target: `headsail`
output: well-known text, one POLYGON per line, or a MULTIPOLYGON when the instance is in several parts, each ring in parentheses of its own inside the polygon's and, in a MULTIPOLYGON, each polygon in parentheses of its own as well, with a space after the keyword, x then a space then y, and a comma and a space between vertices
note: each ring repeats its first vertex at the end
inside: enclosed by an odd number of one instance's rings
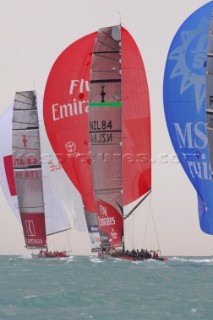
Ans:
MULTIPOLYGON (((166 119, 169 132, 173 145, 182 166, 185 172, 196 190, 198 198, 198 206, 200 225, 201 229, 206 233, 213 234, 213 186, 211 178, 210 158, 208 144, 206 125, 206 92, 209 96, 208 92, 210 84, 207 84, 207 93, 206 90, 206 65, 208 40, 208 34, 213 3, 211 1, 193 13, 181 26, 177 32, 171 44, 167 59, 164 77, 164 106, 166 119)), ((209 99, 207 99, 207 111, 209 108, 209 99)), ((209 77, 207 74, 207 82, 209 77)), ((209 62, 207 64, 210 68, 209 62)))
POLYGON ((0 136, 4 138, 4 143, 2 143, 0 150, 0 181, 4 194, 11 209, 14 214, 20 223, 20 216, 18 206, 18 201, 16 193, 16 189, 14 179, 13 165, 12 154, 12 112, 13 106, 11 105, 5 111, 0 118, 0 136))
POLYGON ((94 44, 96 33, 92 33, 80 39, 72 44, 62 52, 55 62, 50 72, 46 85, 44 97, 44 121, 47 134, 53 149, 69 178, 81 195, 85 210, 85 215, 92 249, 95 250, 100 247, 100 238, 98 230, 98 225, 92 184, 91 165, 89 157, 88 132, 88 101, 91 54, 94 44))
POLYGON ((120 26, 101 28, 97 34, 93 54, 91 67, 89 113, 89 125, 91 158, 94 189, 97 207, 100 234, 103 245, 109 245, 113 247, 121 247, 123 243, 123 233, 124 205, 134 201, 150 190, 151 186, 151 163, 149 99, 147 83, 143 63, 137 46, 128 31, 120 26))
POLYGON ((213 10, 212 13, 209 31, 208 38, 207 63, 206 61, 206 117, 207 127, 208 139, 210 155, 211 169, 211 175, 213 178, 213 10))
POLYGON ((39 126, 36 102, 36 94, 32 91, 25 92, 17 92, 15 96, 13 111, 12 130, 13 130, 12 141, 13 155, 14 175, 20 213, 25 239, 26 247, 46 247, 46 235, 44 209, 44 205, 42 179, 42 174, 40 156, 40 147, 39 126))

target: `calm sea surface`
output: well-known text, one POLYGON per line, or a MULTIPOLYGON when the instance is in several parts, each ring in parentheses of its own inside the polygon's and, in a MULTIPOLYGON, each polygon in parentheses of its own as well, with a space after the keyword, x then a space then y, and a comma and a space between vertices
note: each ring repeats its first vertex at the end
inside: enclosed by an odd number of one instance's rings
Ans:
POLYGON ((33 320, 68 320, 87 319, 110 320, 118 319, 125 320, 137 320, 159 319, 166 320, 213 319, 213 257, 171 257, 169 261, 163 262, 154 261, 136 262, 112 260, 102 261, 95 257, 72 257, 68 259, 35 259, 17 256, 0 256, 0 319, 33 320))

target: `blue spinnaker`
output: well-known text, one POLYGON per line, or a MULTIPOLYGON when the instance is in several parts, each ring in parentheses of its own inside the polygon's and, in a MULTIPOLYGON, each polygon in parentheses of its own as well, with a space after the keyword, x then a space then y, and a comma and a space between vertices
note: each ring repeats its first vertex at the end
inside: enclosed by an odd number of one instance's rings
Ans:
POLYGON ((197 192, 198 200, 198 210, 201 230, 208 234, 213 234, 213 185, 211 175, 210 159, 206 126, 206 66, 208 42, 208 35, 213 4, 211 1, 197 10, 190 16, 186 19, 177 32, 171 44, 168 55, 165 69, 164 80, 164 105, 165 113, 168 129, 173 146, 181 164, 184 170, 197 192))

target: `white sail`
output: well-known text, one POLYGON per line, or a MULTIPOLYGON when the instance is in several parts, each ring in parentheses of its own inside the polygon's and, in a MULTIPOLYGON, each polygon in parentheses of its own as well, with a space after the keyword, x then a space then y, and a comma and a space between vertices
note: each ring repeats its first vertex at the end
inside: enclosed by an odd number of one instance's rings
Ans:
MULTIPOLYGON (((1 147, 0 152, 0 181, 3 191, 8 203, 17 219, 21 222, 18 206, 18 201, 16 193, 16 189, 14 189, 14 177, 12 173, 12 117, 13 107, 14 106, 10 105, 3 114, 0 118, 0 133, 3 138, 4 136, 4 142, 1 147)), ((48 164, 42 164, 43 170, 42 177, 43 175, 44 193, 44 198, 46 221, 46 228, 47 234, 50 234, 62 231, 70 228, 70 224, 67 216, 65 207, 59 193, 55 187, 53 182, 51 178, 48 164)), ((39 96, 38 100, 39 118, 42 113, 42 100, 39 96)), ((40 121, 40 126, 42 125, 42 121, 40 121)))
POLYGON ((20 223, 20 218, 18 206, 18 202, 14 183, 14 179, 12 167, 12 105, 10 105, 2 115, 0 118, 0 136, 4 138, 4 143, 1 144, 0 153, 0 181, 4 194, 11 209, 14 214, 20 223))

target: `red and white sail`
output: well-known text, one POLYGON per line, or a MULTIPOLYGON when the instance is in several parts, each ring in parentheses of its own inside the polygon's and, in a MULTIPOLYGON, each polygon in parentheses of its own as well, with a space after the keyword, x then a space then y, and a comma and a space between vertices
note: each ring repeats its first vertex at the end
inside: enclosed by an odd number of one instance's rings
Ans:
POLYGON ((98 228, 101 235, 101 241, 103 245, 122 246, 124 211, 126 205, 137 201, 151 189, 151 161, 149 94, 143 62, 137 46, 128 31, 119 26, 101 29, 78 40, 69 46, 56 60, 50 72, 46 85, 44 99, 44 120, 47 133, 53 149, 66 173, 81 195, 84 204, 88 230, 94 247, 99 247, 98 228))

